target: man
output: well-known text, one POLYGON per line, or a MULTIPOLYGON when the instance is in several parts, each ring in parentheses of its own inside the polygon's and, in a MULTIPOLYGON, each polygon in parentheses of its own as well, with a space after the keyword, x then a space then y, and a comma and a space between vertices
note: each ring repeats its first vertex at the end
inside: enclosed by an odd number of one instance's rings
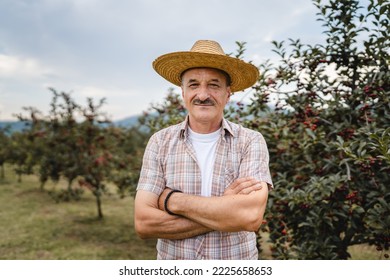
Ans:
POLYGON ((159 131, 152 136, 146 148, 135 200, 135 228, 140 238, 158 238, 157 249, 157 259, 257 259, 256 233, 262 222, 268 196, 268 187, 272 186, 268 165, 269 158, 266 144, 261 134, 225 120, 223 116, 223 110, 233 92, 242 90, 251 86, 257 81, 259 74, 256 67, 239 59, 227 56, 217 42, 202 40, 196 42, 190 51, 169 53, 156 59, 153 64, 154 69, 163 77, 182 89, 182 95, 188 114, 184 122, 159 131))

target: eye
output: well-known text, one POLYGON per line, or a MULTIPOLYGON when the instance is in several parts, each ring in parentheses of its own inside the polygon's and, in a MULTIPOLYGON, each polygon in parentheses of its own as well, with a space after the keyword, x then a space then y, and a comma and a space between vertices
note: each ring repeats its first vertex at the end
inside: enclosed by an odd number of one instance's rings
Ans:
POLYGON ((213 83, 209 85, 210 87, 216 89, 220 87, 219 84, 217 84, 213 83))
POLYGON ((190 88, 194 88, 198 87, 199 84, 197 83, 190 83, 189 86, 190 88))

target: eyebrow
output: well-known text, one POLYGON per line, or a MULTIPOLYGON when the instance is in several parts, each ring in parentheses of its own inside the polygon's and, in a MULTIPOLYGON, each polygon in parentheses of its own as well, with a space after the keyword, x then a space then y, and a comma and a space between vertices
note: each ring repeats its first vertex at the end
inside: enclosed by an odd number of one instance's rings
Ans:
MULTIPOLYGON (((226 84, 227 86, 231 86, 232 81, 230 75, 226 72, 220 69, 210 68, 213 69, 214 69, 218 71, 224 75, 226 79, 226 84)), ((196 68, 190 68, 186 70, 181 73, 180 76, 181 83, 183 83, 183 75, 188 71, 192 69, 198 69, 196 68)))
MULTIPOLYGON (((220 79, 215 78, 208 81, 209 82, 219 82, 217 83, 221 82, 220 79)), ((188 83, 197 82, 199 81, 196 79, 189 79, 188 83)))

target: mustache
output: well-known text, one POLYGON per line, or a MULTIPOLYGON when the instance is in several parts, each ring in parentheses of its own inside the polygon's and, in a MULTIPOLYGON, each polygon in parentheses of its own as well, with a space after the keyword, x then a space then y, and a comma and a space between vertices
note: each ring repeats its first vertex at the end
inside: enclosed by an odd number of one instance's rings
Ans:
POLYGON ((193 105, 215 105, 215 102, 208 98, 204 100, 203 101, 199 99, 196 99, 192 101, 193 105))

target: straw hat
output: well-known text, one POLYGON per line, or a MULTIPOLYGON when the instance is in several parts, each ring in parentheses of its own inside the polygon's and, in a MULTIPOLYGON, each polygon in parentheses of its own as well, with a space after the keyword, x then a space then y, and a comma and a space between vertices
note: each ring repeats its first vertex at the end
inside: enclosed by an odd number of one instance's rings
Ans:
POLYGON ((158 57, 153 63, 153 67, 155 71, 167 80, 176 85, 181 86, 181 74, 185 71, 192 68, 203 68, 203 67, 219 69, 224 71, 231 77, 231 91, 234 92, 240 91, 252 86, 259 79, 259 71, 254 65, 245 62, 237 58, 231 57, 225 54, 218 42, 207 40, 198 40, 193 46, 190 51, 185 51, 169 53, 158 57))

